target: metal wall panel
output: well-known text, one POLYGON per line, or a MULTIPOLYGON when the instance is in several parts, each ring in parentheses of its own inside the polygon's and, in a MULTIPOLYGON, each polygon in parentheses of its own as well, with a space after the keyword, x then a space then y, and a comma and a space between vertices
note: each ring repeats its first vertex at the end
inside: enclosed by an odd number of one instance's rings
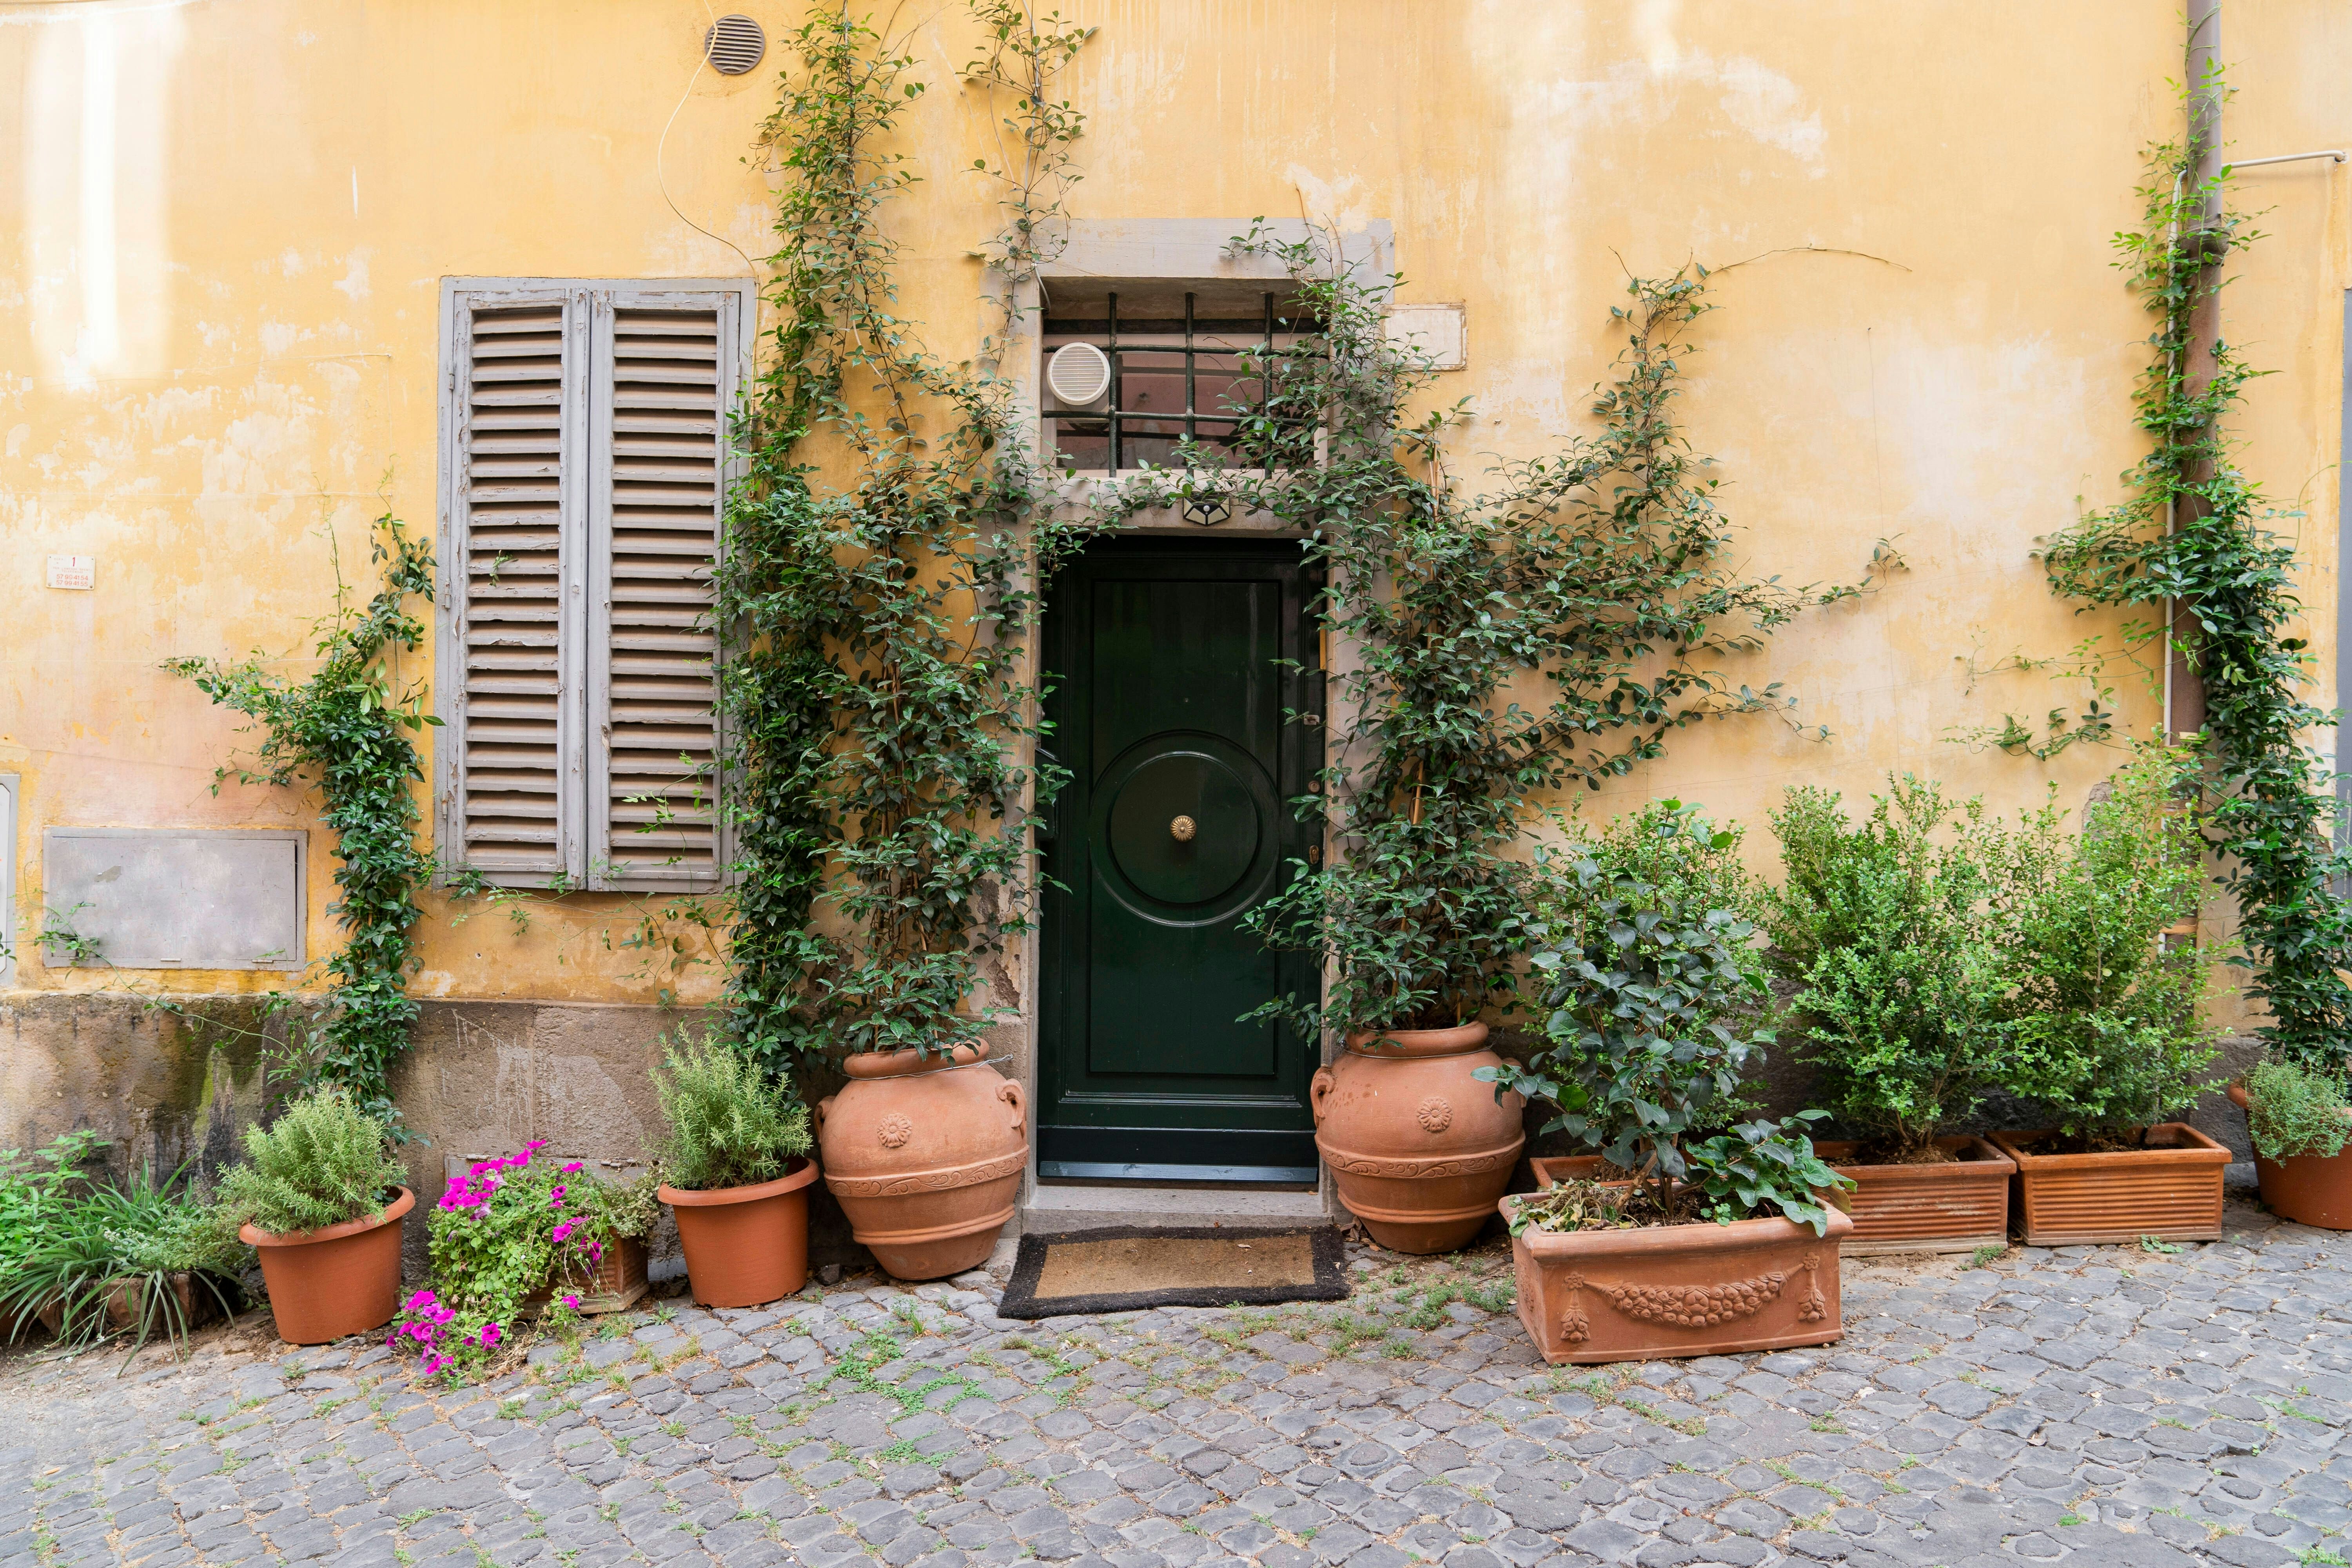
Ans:
POLYGON ((43 960, 50 967, 299 971, 305 965, 305 830, 52 827, 44 834, 42 881, 48 921, 90 944, 88 950, 49 945, 43 960))

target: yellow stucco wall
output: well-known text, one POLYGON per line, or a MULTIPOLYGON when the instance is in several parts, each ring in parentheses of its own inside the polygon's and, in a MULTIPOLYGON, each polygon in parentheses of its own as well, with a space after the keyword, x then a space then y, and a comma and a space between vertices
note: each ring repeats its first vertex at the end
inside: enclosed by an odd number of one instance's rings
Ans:
MULTIPOLYGON (((1585 391, 1605 372, 1623 276, 1698 260, 1720 270, 1685 412, 1696 444, 1717 456, 1750 567, 1793 581, 1853 579, 1880 536, 1897 536, 1912 569, 1874 596, 1810 616, 1733 675, 1786 683, 1826 746, 1766 720, 1709 727, 1587 810, 1672 792, 1755 824, 1792 781, 1864 792, 1905 768, 2017 804, 2053 779, 2074 805, 2115 757, 2077 749, 2050 766, 1948 744, 1944 732, 2078 698, 2037 672, 1969 679, 1970 660, 2058 653, 2105 624, 2052 599, 2028 552, 2083 506, 2107 504, 2137 450, 2126 402, 2147 323, 2110 267, 2109 233, 2136 221, 2140 144, 2176 128, 2180 31, 2171 10, 2131 0, 2069 4, 1739 5, 1665 0, 1076 0, 1063 9, 1100 27, 1069 80, 1090 122, 1071 211, 1088 219, 1282 216, 1393 224, 1406 299, 1466 303, 1470 364, 1431 393, 1478 405, 1459 451, 1524 456, 1585 427, 1585 391)), ((738 80, 695 69, 708 11, 698 0, 198 0, 1 5, 0 156, 0 767, 22 774, 19 921, 38 912, 44 826, 309 825, 316 804, 291 792, 210 784, 236 725, 156 665, 172 654, 301 653, 332 588, 325 533, 362 582, 368 520, 387 508, 419 531, 435 527, 436 294, 444 276, 720 277, 763 253, 770 187, 745 154, 782 58, 738 80), (46 555, 96 556, 94 593, 46 589, 46 555)), ((2347 173, 2319 163, 2249 173, 2245 198, 2272 211, 2228 298, 2228 331, 2266 369, 2243 425, 2249 465, 2284 502, 2302 504, 2321 700, 2332 702, 2336 500, 2347 173)), ((996 224, 971 161, 991 150, 992 114, 951 77, 975 42, 959 5, 901 7, 931 93, 908 111, 907 145, 927 182, 895 209, 908 307, 944 353, 969 353, 982 328, 971 249, 996 224)), ((536 911, 528 933, 428 901, 422 991, 438 995, 649 1001, 669 981, 609 944, 633 919, 621 900, 579 896, 536 911)), ((2223 38, 2239 86, 2230 135, 2244 157, 2352 143, 2352 15, 2329 0, 2232 0, 2223 38)), ((45 968, 28 952, 20 986, 118 989, 150 977, 45 968)), ((310 890, 313 953, 331 944, 330 862, 316 856, 310 890)), ((173 973, 173 989, 259 990, 280 976, 173 973)), ((2127 676, 2122 712, 2145 730, 2156 705, 2127 676)), ((773 38, 802 8, 749 0, 773 38)))

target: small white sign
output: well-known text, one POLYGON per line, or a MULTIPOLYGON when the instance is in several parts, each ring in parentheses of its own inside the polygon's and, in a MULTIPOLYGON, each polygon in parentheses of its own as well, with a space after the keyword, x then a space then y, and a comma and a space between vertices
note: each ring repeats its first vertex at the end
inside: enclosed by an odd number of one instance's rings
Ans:
POLYGON ((47 559, 47 585, 53 589, 87 591, 94 589, 95 558, 90 556, 65 555, 49 555, 47 559))
POLYGON ((1390 307, 1386 326, 1388 340, 1401 346, 1414 344, 1428 359, 1427 368, 1435 371, 1457 371, 1466 368, 1466 327, 1465 305, 1447 302, 1399 303, 1390 307))

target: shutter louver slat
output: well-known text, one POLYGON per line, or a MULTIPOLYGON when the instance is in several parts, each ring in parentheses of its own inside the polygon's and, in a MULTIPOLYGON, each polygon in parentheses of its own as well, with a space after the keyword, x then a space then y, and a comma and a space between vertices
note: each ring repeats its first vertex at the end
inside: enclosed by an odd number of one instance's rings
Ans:
POLYGON ((601 802, 608 829, 604 856, 613 879, 667 885, 715 883, 719 870, 714 804, 718 755, 712 637, 708 624, 722 487, 721 327, 719 310, 623 307, 614 310, 612 324, 607 626, 602 649, 606 757, 601 802))
POLYGON ((560 302, 540 305, 470 308, 468 360, 463 368, 466 436, 459 482, 464 512, 462 794, 457 805, 465 862, 484 870, 552 874, 563 870, 559 822, 563 772, 561 667, 562 472, 567 405, 565 310, 560 302))

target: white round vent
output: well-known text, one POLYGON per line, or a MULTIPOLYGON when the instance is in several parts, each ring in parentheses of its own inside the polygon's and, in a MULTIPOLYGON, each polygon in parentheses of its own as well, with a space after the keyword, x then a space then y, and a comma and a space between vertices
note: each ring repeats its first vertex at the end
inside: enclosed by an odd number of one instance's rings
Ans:
POLYGON ((1111 366, 1104 352, 1091 343, 1074 342, 1058 349, 1050 358, 1046 374, 1047 384, 1056 399, 1066 406, 1090 405, 1104 397, 1109 388, 1111 366))
POLYGON ((764 57, 766 41, 762 28, 755 19, 740 14, 731 14, 719 18, 705 34, 705 57, 719 73, 730 75, 742 75, 755 68, 764 57))

